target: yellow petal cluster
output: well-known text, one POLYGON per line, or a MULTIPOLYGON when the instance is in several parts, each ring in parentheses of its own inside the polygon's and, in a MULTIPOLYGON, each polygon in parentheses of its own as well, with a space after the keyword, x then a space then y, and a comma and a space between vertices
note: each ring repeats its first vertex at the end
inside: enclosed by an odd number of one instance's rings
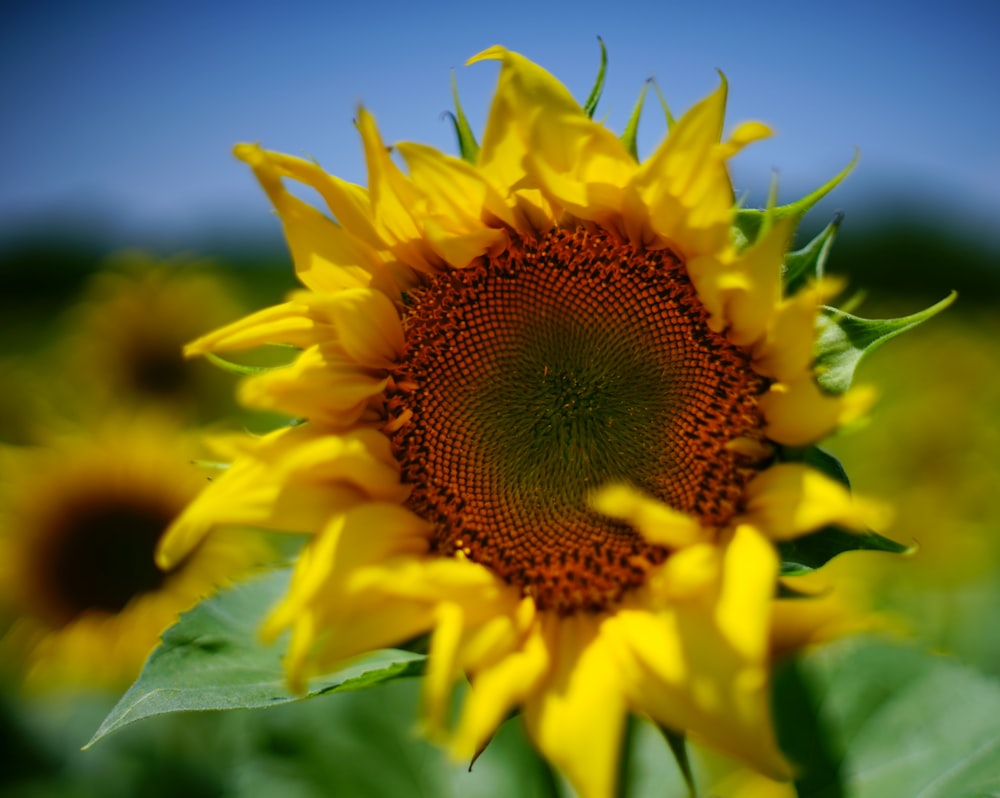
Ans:
MULTIPOLYGON (((810 445, 857 416, 871 397, 863 390, 835 398, 818 388, 812 364, 816 314, 838 286, 825 281, 785 297, 780 276, 796 220, 770 212, 757 239, 742 248, 733 240, 734 198, 726 161, 745 146, 771 134, 760 122, 744 123, 723 138, 726 82, 678 119, 650 157, 638 164, 615 134, 589 117, 561 83, 525 57, 495 46, 470 59, 500 61, 499 79, 477 161, 471 164, 416 143, 395 144, 407 171, 394 161, 367 109, 356 117, 368 170, 368 188, 345 183, 307 161, 241 144, 235 154, 251 166, 282 221, 298 277, 308 290, 193 342, 187 354, 237 350, 269 343, 290 344, 302 350, 290 366, 247 379, 240 389, 243 402, 307 420, 254 440, 216 442, 234 464, 184 512, 159 551, 164 566, 188 556, 216 525, 249 524, 312 533, 287 595, 264 624, 268 637, 290 628, 289 673, 294 685, 359 654, 430 632, 424 726, 460 757, 474 757, 510 711, 520 708, 528 735, 586 798, 612 795, 624 717, 632 711, 700 739, 779 779, 789 773, 771 731, 768 684, 778 564, 774 543, 835 523, 859 529, 874 513, 821 474, 790 464, 766 468, 748 484, 743 511, 724 529, 711 529, 623 484, 605 486, 591 497, 592 506, 673 552, 661 566, 650 566, 646 582, 605 612, 561 614, 539 609, 533 600, 468 558, 436 556, 431 526, 403 506, 407 493, 386 436, 382 404, 392 365, 406 348, 401 299, 427 276, 461 269, 503 251, 514 236, 529 237, 561 225, 593 225, 615 233, 638 248, 669 249, 683 261, 714 328, 750 354, 754 368, 771 384, 760 402, 768 441, 789 446, 810 445), (472 684, 454 727, 448 724, 452 687, 463 672, 472 684), (287 190, 286 180, 314 188, 327 206, 317 210, 287 190)), ((732 447, 765 455, 771 444, 741 438, 732 447)))

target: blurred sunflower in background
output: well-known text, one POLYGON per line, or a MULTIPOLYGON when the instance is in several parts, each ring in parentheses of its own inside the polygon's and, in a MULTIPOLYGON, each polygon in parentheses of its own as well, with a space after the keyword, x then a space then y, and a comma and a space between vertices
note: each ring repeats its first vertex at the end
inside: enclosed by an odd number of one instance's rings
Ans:
POLYGON ((152 414, 130 418, 122 414, 106 418, 95 431, 52 440, 47 446, 0 449, 0 597, 11 624, 2 642, 5 661, 19 672, 31 689, 68 685, 122 687, 135 677, 164 630, 176 621, 178 614, 271 556, 270 549, 259 535, 230 531, 205 542, 167 570, 157 565, 152 554, 170 523, 206 484, 206 474, 192 463, 194 441, 174 424, 152 414))
MULTIPOLYGON (((123 253, 112 259, 90 279, 77 303, 65 314, 67 332, 59 346, 57 373, 63 377, 64 391, 83 400, 82 404, 95 414, 125 407, 157 408, 191 424, 216 419, 234 410, 228 381, 224 373, 207 362, 185 360, 181 347, 209 325, 222 324, 246 312, 235 283, 208 263, 177 260, 157 260, 140 253, 123 253)), ((56 394, 56 400, 64 413, 72 404, 56 394)))
POLYGON ((430 634, 424 697, 424 727, 462 759, 480 753, 508 713, 519 709, 531 740, 584 797, 612 795, 627 714, 644 715, 671 733, 688 734, 779 779, 791 773, 771 733, 769 682, 772 647, 793 648, 825 634, 833 615, 821 601, 790 613, 779 611, 780 545, 834 525, 859 533, 886 521, 880 507, 851 497, 815 443, 864 414, 873 394, 848 385, 854 368, 817 367, 817 329, 839 284, 823 277, 820 255, 833 235, 829 229, 801 253, 788 253, 800 217, 844 175, 798 203, 753 213, 737 210, 726 162, 743 147, 771 133, 761 122, 743 123, 722 139, 726 84, 677 119, 654 154, 640 164, 634 144, 640 104, 622 138, 591 120, 600 89, 581 107, 553 76, 518 54, 495 46, 471 60, 500 60, 500 78, 480 147, 457 107, 461 160, 412 142, 394 145, 409 171, 397 167, 365 108, 357 116, 370 179, 367 189, 338 180, 310 162, 243 144, 235 152, 252 167, 282 220, 298 276, 308 290, 193 342, 189 355, 281 344, 301 349, 294 362, 243 382, 243 403, 306 420, 261 437, 222 440, 219 453, 233 465, 189 506, 160 543, 158 560, 165 569, 181 563, 227 524, 251 524, 315 535, 299 559, 289 593, 264 624, 268 636, 292 630, 286 665, 293 685, 364 652, 430 634), (326 202, 332 219, 285 190, 285 179, 311 186, 326 202), (463 672, 471 683, 455 724, 450 719, 452 689, 463 672))

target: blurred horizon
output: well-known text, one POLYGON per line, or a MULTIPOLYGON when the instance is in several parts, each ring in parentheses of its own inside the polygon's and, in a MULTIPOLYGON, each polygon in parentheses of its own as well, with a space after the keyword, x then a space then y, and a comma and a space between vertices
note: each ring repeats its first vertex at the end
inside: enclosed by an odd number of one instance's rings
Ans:
MULTIPOLYGON (((1000 159, 987 132, 1000 128, 1000 107, 988 101, 1000 64, 994 33, 1000 30, 1000 6, 962 1, 947 8, 895 0, 875 5, 852 0, 830 7, 779 1, 749 14, 733 1, 707 7, 681 3, 575 4, 511 2, 489 13, 451 2, 422 7, 391 0, 380 4, 377 18, 356 4, 299 1, 278 8, 262 1, 199 5, 188 1, 133 4, 114 0, 83 6, 46 0, 0 11, 0 102, 8 111, 0 154, 0 245, 51 230, 56 238, 90 228, 112 248, 150 247, 158 251, 215 248, 214 240, 261 234, 271 240, 277 225, 249 169, 229 154, 236 141, 259 140, 265 147, 317 159, 328 171, 352 182, 365 183, 364 158, 351 120, 360 102, 375 114, 387 143, 410 138, 454 153, 453 133, 442 113, 451 108, 451 70, 473 128, 481 134, 496 80, 496 63, 461 66, 469 56, 497 42, 516 50, 553 72, 579 100, 588 94, 599 62, 598 34, 609 47, 607 85, 597 115, 617 131, 623 128, 644 81, 653 75, 677 115, 717 86, 721 69, 729 81, 728 129, 743 119, 761 119, 777 133, 733 160, 734 184, 749 205, 763 205, 773 173, 778 175, 781 201, 791 200, 821 185, 860 152, 860 163, 850 177, 813 212, 817 228, 842 208, 854 228, 876 215, 921 217, 999 245, 1000 159)), ((640 156, 650 153, 666 130, 658 100, 649 92, 639 136, 640 156)))

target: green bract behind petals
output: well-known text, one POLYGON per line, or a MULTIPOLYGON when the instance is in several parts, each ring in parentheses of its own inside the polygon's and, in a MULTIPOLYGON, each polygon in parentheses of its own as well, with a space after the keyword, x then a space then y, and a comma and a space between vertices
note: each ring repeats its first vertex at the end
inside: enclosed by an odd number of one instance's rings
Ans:
POLYGON ((207 360, 220 369, 226 372, 242 376, 248 376, 262 373, 273 370, 281 366, 270 367, 268 366, 254 366, 241 364, 230 361, 219 356, 212 352, 207 352, 203 355, 207 360))
POLYGON ((593 118, 597 106, 602 95, 605 81, 607 62, 607 52, 606 47, 602 38, 598 37, 601 53, 599 70, 593 87, 584 104, 583 109, 589 118, 593 118))
POLYGON ((649 85, 650 81, 647 80, 643 85, 638 99, 627 124, 620 138, 622 142, 632 157, 638 162, 637 139, 638 127, 645 98, 649 85))
POLYGON ((780 206, 770 207, 766 210, 756 209, 738 209, 734 219, 733 239, 737 249, 741 250, 754 243, 759 236, 766 217, 773 217, 774 221, 790 217, 794 218, 796 227, 808 212, 847 177, 857 164, 859 157, 857 151, 847 166, 825 184, 795 202, 780 206))
POLYGON ((832 221, 803 248, 787 255, 783 276, 786 292, 792 294, 810 282, 822 278, 825 272, 825 265, 843 217, 842 213, 838 212, 832 221))
POLYGON ((452 90, 456 112, 445 112, 450 119, 454 127, 461 158, 470 164, 474 164, 478 159, 480 147, 460 103, 456 77, 453 70, 452 75, 452 90))
POLYGON ((834 557, 845 552, 867 550, 903 554, 912 553, 913 548, 898 543, 872 531, 858 533, 848 531, 836 526, 828 526, 807 535, 791 540, 778 543, 783 575, 797 575, 822 566, 834 557))
POLYGON ((856 368, 867 355, 889 340, 925 322, 952 304, 958 294, 952 292, 949 296, 929 308, 908 316, 892 319, 864 319, 833 308, 825 308, 825 314, 818 319, 819 330, 816 347, 817 380, 822 388, 833 394, 843 394, 851 385, 856 368))

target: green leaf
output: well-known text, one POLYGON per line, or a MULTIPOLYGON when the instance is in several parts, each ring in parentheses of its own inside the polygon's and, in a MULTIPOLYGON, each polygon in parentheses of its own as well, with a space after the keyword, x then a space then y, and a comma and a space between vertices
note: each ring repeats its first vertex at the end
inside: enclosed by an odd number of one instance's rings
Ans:
POLYGON ((778 545, 785 575, 792 575, 805 572, 823 565, 834 557, 842 553, 859 550, 881 551, 897 554, 908 554, 912 549, 871 531, 863 532, 851 532, 836 526, 826 526, 816 531, 792 540, 782 541, 778 545))
POLYGON ((819 327, 816 346, 816 361, 817 379, 822 388, 834 394, 842 394, 851 386, 856 369, 865 357, 884 343, 930 319, 952 304, 957 295, 953 291, 949 296, 932 306, 912 315, 893 319, 871 320, 858 317, 834 308, 825 308, 819 319, 819 327))
POLYGON ((787 255, 785 260, 784 283, 784 294, 789 295, 794 294, 807 282, 821 278, 825 272, 825 265, 843 217, 843 213, 838 212, 828 226, 818 234, 803 248, 787 255))
POLYGON ((915 798, 967 798, 1000 793, 1000 723, 1000 683, 952 659, 877 638, 863 637, 840 641, 811 652, 778 672, 774 682, 776 722, 781 745, 801 769, 796 782, 800 796, 860 798, 910 797, 915 798))
POLYGON ((797 770, 795 785, 799 796, 823 796, 827 798, 846 798, 841 778, 840 754, 834 750, 821 724, 819 700, 807 678, 805 670, 799 658, 792 658, 782 664, 775 674, 773 684, 774 721, 781 748, 797 770))
POLYGON ((97 730, 87 747, 114 731, 143 718, 173 712, 267 707, 333 692, 361 689, 422 672, 423 656, 409 652, 386 650, 361 658, 341 670, 311 679, 302 695, 289 691, 282 663, 283 640, 267 646, 259 641, 258 628, 263 616, 287 591, 291 569, 278 569, 241 584, 206 601, 181 616, 180 621, 164 633, 161 645, 153 652, 140 675, 97 730))
POLYGON ((589 118, 593 118, 595 112, 603 91, 605 81, 607 62, 607 52, 606 47, 602 38, 598 37, 601 52, 599 69, 595 82, 587 99, 584 104, 583 109, 589 118))
POLYGON ((459 97, 456 77, 453 70, 451 78, 452 82, 452 92, 455 105, 455 113, 445 112, 452 122, 458 143, 461 158, 471 164, 475 164, 478 158, 480 147, 465 115, 460 102, 459 97))
POLYGON ((649 86, 649 81, 646 81, 643 85, 637 102, 633 109, 632 113, 624 131, 620 137, 622 142, 632 157, 637 161, 639 160, 637 146, 637 136, 638 128, 646 94, 649 86))

